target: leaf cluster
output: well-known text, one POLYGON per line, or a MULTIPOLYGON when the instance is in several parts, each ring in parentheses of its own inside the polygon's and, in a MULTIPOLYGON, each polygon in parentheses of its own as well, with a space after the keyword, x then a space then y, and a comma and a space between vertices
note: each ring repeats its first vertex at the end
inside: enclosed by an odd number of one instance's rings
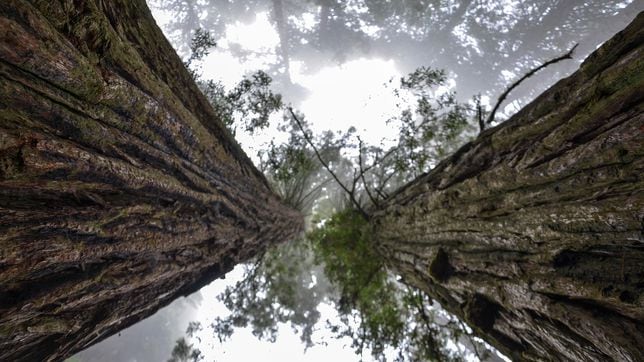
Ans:
POLYGON ((271 115, 281 109, 283 105, 281 95, 273 92, 270 86, 272 80, 270 76, 261 70, 244 77, 234 88, 228 90, 219 82, 211 80, 197 82, 202 92, 208 99, 219 118, 234 136, 240 126, 245 132, 252 133, 268 127, 271 115))
POLYGON ((226 289, 218 298, 232 313, 227 317, 216 317, 211 326, 217 338, 222 341, 231 336, 235 328, 244 327, 251 327, 253 334, 258 338, 274 342, 278 336, 279 324, 288 322, 294 330, 300 333, 301 340, 307 346, 313 345, 312 338, 314 327, 321 316, 316 307, 324 301, 327 295, 328 284, 324 283, 324 277, 316 278, 315 268, 311 268, 312 264, 310 251, 307 244, 302 242, 290 242, 270 250, 247 269, 244 278, 226 289))
POLYGON ((400 89, 410 91, 416 99, 415 104, 402 110, 400 116, 390 121, 396 121, 399 125, 399 133, 397 149, 395 153, 395 167, 397 171, 415 176, 425 171, 450 153, 465 141, 468 133, 472 129, 471 122, 472 117, 469 105, 457 102, 455 92, 445 91, 441 92, 440 87, 445 87, 446 79, 446 73, 442 70, 433 69, 429 67, 420 67, 406 77, 401 78, 400 89))
POLYGON ((195 348, 190 344, 182 337, 176 341, 176 343, 171 353, 171 358, 166 362, 196 362, 203 361, 204 357, 200 350, 195 348))

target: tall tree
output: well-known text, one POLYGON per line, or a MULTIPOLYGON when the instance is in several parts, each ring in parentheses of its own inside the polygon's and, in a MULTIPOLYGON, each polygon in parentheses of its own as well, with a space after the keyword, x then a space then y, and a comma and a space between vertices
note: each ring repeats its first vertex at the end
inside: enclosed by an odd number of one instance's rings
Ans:
POLYGON ((179 296, 190 293, 265 249, 268 245, 294 237, 302 227, 301 216, 281 203, 223 125, 156 24, 143 0, 24 1, 9 0, 0 2, 0 360, 58 360, 88 346, 149 315, 179 296))
POLYGON ((429 172, 397 191, 370 217, 377 249, 389 264, 406 282, 419 288, 467 323, 488 342, 515 360, 644 361, 644 246, 643 242, 644 190, 643 104, 644 74, 644 14, 640 13, 634 22, 590 56, 576 73, 558 83, 501 126, 486 131, 429 172))

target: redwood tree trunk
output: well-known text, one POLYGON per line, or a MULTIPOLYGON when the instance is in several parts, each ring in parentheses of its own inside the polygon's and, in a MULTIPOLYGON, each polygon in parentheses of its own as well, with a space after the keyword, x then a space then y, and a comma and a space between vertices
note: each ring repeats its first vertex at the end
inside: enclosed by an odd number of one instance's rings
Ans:
POLYGON ((177 297, 194 291, 274 243, 294 236, 302 226, 301 215, 281 204, 262 177, 222 125, 154 21, 143 0, 1 0, 0 5, 0 361, 59 360, 94 343, 147 316, 177 297))
POLYGON ((559 82, 503 125, 487 131, 437 167, 400 190, 372 220, 378 249, 405 280, 427 292, 445 308, 466 321, 480 336, 515 360, 644 361, 644 190, 644 138, 644 105, 644 15, 640 14, 632 24, 589 57, 575 74, 559 82))

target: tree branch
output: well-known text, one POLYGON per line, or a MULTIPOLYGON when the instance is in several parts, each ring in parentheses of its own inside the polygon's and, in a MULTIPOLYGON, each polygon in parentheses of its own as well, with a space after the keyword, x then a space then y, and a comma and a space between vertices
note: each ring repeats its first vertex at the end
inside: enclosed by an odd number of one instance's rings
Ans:
POLYGON ((329 182, 331 181, 330 179, 326 179, 318 185, 313 188, 302 197, 303 201, 304 200, 318 191, 323 187, 329 182))
POLYGON ((358 137, 359 145, 359 155, 358 153, 359 162, 360 176, 366 192, 369 198, 375 207, 378 207, 379 205, 376 199, 375 199, 370 191, 367 183, 365 177, 366 170, 363 167, 362 157, 363 143, 360 137, 358 137))
POLYGON ((559 62, 566 59, 572 59, 572 55, 579 44, 577 43, 566 53, 550 60, 533 69, 527 73, 508 88, 507 88, 505 92, 501 94, 496 104, 492 110, 486 122, 489 126, 494 120, 495 114, 498 109, 502 103, 507 97, 512 90, 525 80, 533 75, 542 69, 548 66, 559 62))
POLYGON ((353 204, 358 212, 367 220, 369 219, 369 216, 364 210, 356 199, 353 191, 350 191, 340 180, 337 175, 333 172, 329 166, 320 155, 319 151, 306 131, 298 117, 295 114, 292 108, 288 106, 288 109, 293 119, 296 123, 298 127, 301 131, 306 141, 313 149, 316 156, 325 169, 326 169, 336 182, 348 195, 350 200, 353 204))
POLYGON ((388 195, 384 190, 387 185, 387 182, 396 174, 395 170, 394 172, 392 172, 381 181, 380 186, 380 187, 375 188, 375 190, 383 200, 387 198, 389 196, 388 195))

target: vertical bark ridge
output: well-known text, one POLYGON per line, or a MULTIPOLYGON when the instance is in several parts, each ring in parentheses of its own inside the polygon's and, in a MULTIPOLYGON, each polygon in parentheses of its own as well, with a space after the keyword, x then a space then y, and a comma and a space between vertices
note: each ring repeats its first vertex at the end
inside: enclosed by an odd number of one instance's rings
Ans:
POLYGON ((462 318, 485 339, 515 360, 643 361, 644 329, 644 180, 644 138, 644 92, 644 15, 640 14, 632 24, 592 54, 573 75, 559 82, 501 126, 488 130, 431 171, 404 187, 389 199, 383 209, 374 215, 373 224, 377 248, 406 281, 426 291, 448 310, 462 318))
POLYGON ((282 205, 263 178, 220 122, 154 21, 143 0, 82 0, 38 1, 8 0, 0 2, 0 360, 60 360, 151 314, 174 299, 194 291, 262 251, 270 244, 296 236, 303 227, 300 214, 282 205))

